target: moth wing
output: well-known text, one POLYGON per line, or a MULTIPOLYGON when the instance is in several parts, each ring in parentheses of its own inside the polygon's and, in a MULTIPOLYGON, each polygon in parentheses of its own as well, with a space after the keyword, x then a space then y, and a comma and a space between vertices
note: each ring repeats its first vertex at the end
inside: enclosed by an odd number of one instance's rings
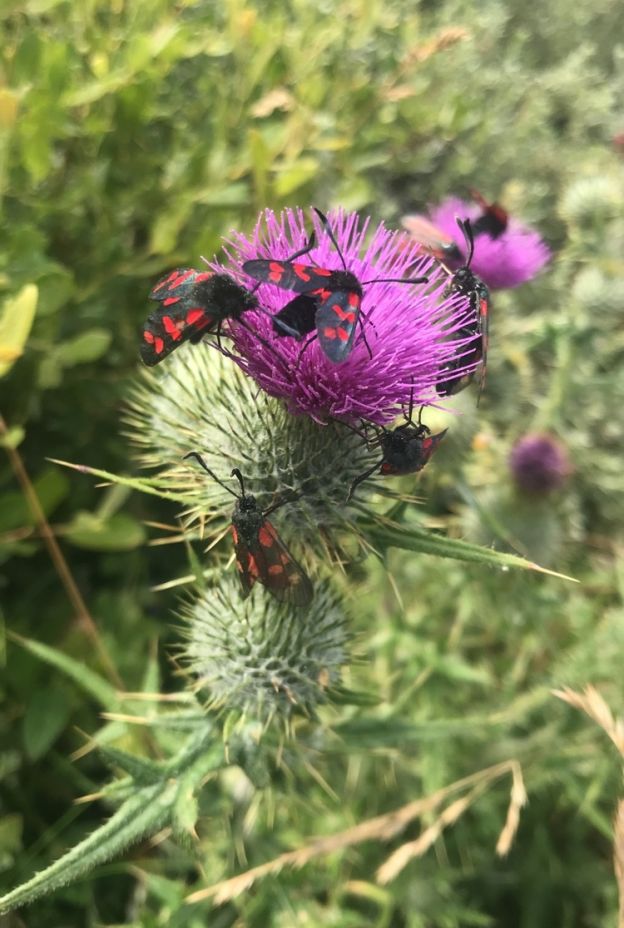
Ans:
POLYGON ((244 262, 242 268, 244 273, 256 280, 273 284, 283 289, 298 293, 312 293, 313 291, 331 288, 332 278, 336 272, 325 268, 294 262, 265 259, 257 259, 244 262))
POLYGON ((424 217, 419 215, 406 215, 401 218, 401 222, 406 231, 410 234, 411 238, 423 246, 423 250, 440 260, 448 260, 455 262, 463 260, 463 254, 453 239, 440 230, 432 223, 424 217))
POLYGON ((201 306, 189 306, 182 303, 166 307, 162 306, 148 316, 143 328, 140 356, 147 366, 154 366, 162 361, 185 341, 198 341, 214 326, 215 318, 207 312, 206 308, 201 306))
POLYGON ((315 298, 305 294, 300 294, 288 303, 277 313, 273 317, 273 329, 276 335, 281 336, 289 335, 299 340, 315 329, 315 320, 318 303, 315 298))
POLYGON ((354 291, 348 290, 338 290, 330 293, 324 301, 319 305, 316 315, 316 324, 319 342, 324 353, 333 363, 341 363, 348 357, 352 350, 361 303, 361 295, 354 291))
POLYGON ((266 518, 258 531, 257 542, 247 551, 257 569, 257 578, 279 601, 298 606, 308 605, 312 599, 313 591, 311 582, 301 566, 296 561, 280 538, 272 524, 266 518))

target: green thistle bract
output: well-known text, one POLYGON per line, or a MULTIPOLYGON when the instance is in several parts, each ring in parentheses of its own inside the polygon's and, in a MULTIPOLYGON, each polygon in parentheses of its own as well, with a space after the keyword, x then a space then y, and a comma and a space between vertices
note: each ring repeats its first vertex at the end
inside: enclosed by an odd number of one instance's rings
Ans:
POLYGON ((247 600, 242 601, 234 579, 224 579, 218 586, 206 592, 184 610, 187 641, 185 663, 197 689, 208 696, 209 704, 266 721, 276 715, 288 718, 295 712, 313 716, 317 706, 326 700, 326 689, 339 682, 341 666, 346 662, 348 636, 346 616, 339 596, 325 584, 318 584, 309 610, 292 609, 267 596, 257 586, 247 600))
POLYGON ((233 497, 192 461, 181 460, 190 451, 199 451, 208 467, 228 485, 233 467, 240 468, 248 492, 254 495, 263 510, 285 495, 299 494, 296 499, 280 508, 271 519, 286 543, 308 565, 314 554, 332 562, 344 557, 343 544, 353 545, 355 507, 344 502, 351 482, 380 456, 367 448, 362 438, 337 421, 321 426, 305 416, 293 416, 281 401, 265 394, 231 362, 205 344, 180 350, 154 373, 146 373, 135 394, 129 419, 132 439, 140 451, 141 464, 159 468, 171 486, 187 500, 186 524, 201 522, 206 538, 216 537, 232 519, 233 497))

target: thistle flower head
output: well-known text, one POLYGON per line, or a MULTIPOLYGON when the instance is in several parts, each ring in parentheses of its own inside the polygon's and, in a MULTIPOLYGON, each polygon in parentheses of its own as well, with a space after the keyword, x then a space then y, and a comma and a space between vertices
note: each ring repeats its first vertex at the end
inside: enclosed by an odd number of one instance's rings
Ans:
POLYGON ((266 721, 275 715, 288 718, 295 712, 313 715, 317 706, 325 701, 327 688, 339 683, 341 668, 347 659, 348 632, 346 615, 340 597, 326 583, 318 586, 310 609, 302 613, 263 595, 256 588, 247 600, 242 601, 234 580, 223 579, 218 586, 206 592, 184 609, 186 632, 185 663, 197 689, 206 694, 210 704, 266 721))
MULTIPOLYGON (((523 224, 513 217, 509 217, 505 229, 495 236, 486 230, 478 231, 478 225, 474 239, 474 253, 470 269, 491 289, 504 289, 516 287, 535 277, 552 256, 550 250, 538 233, 523 224)), ((470 219, 473 226, 483 214, 483 206, 475 202, 467 202, 456 197, 449 197, 438 206, 430 209, 429 218, 438 229, 455 242, 462 254, 466 256, 466 244, 457 225, 457 217, 470 219)))
MULTIPOLYGON (((444 366, 460 354, 467 339, 460 329, 470 315, 467 300, 461 295, 445 295, 449 277, 430 257, 424 257, 404 233, 391 232, 380 223, 366 243, 369 224, 356 214, 339 211, 328 214, 329 224, 348 269, 363 285, 361 321, 353 350, 341 364, 332 363, 324 354, 316 338, 302 353, 302 342, 294 338, 276 336, 271 318, 295 296, 271 283, 260 284, 256 294, 268 313, 256 312, 245 315, 251 330, 232 324, 237 362, 269 395, 284 399, 291 413, 304 413, 320 423, 331 417, 354 423, 361 417, 381 424, 392 420, 413 395, 414 406, 436 402, 435 385, 443 378, 444 366), (380 279, 414 278, 428 276, 428 283, 375 282, 380 279), (370 356, 363 337, 363 330, 371 352, 370 356)), ((230 265, 225 268, 253 288, 257 282, 243 276, 240 266, 247 260, 272 258, 281 261, 305 246, 313 226, 317 244, 300 262, 336 271, 345 270, 340 257, 318 215, 307 220, 302 210, 286 210, 279 216, 268 210, 262 214, 251 237, 234 232, 224 247, 230 265)))
POLYGON ((509 466, 516 485, 522 491, 533 494, 547 494, 560 487, 564 484, 572 469, 566 449, 559 441, 549 434, 530 434, 522 437, 514 446, 509 457, 509 466))

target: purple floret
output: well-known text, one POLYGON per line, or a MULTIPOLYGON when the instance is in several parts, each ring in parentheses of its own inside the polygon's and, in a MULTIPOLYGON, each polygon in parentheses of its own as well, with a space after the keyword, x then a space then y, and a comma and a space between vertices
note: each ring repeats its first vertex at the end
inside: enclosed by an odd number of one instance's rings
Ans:
MULTIPOLYGON (((273 330, 271 317, 296 295, 265 282, 255 291, 265 312, 250 312, 245 315, 248 330, 233 322, 234 360, 271 395, 285 400, 291 412, 305 414, 322 423, 333 417, 355 424, 361 417, 380 424, 389 422, 408 404, 413 390, 414 407, 440 403, 434 387, 444 376, 444 366, 464 350, 469 340, 459 332, 471 316, 467 299, 460 295, 445 296, 449 275, 404 234, 387 230, 382 223, 368 236, 369 219, 361 220, 357 213, 332 212, 327 216, 348 268, 362 283, 377 278, 429 277, 428 284, 373 283, 363 286, 362 319, 372 358, 367 351, 360 329, 348 359, 336 365, 324 355, 316 338, 301 355, 303 342, 291 337, 278 337, 273 330), (256 336, 256 332, 271 346, 271 350, 256 336)), ((317 246, 299 262, 341 271, 341 260, 317 216, 290 209, 277 216, 269 209, 262 214, 250 238, 234 231, 225 245, 226 267, 216 268, 233 274, 251 289, 258 284, 240 271, 245 260, 269 258, 283 259, 304 246, 314 226, 317 246)), ((477 365, 468 363, 467 372, 477 365)))
MULTIPOLYGON (((516 287, 534 278, 551 257, 551 251, 537 232, 529 228, 510 216, 506 228, 495 238, 485 231, 475 235, 475 246, 471 269, 492 290, 516 287)), ((462 219, 469 218, 473 223, 483 214, 483 208, 476 203, 464 201, 456 197, 450 197, 438 206, 430 209, 429 219, 442 232, 453 239, 464 256, 466 252, 466 245, 456 221, 457 217, 462 219)))

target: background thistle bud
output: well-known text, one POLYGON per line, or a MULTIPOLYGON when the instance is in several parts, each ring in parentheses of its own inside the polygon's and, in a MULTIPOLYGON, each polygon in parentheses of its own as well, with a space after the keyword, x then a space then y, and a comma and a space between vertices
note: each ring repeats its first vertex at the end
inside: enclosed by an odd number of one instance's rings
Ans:
POLYGON ((572 469, 566 450, 562 444, 552 436, 547 434, 534 434, 522 437, 513 447, 509 459, 510 470, 514 481, 519 490, 536 495, 548 493, 563 486, 572 469))
POLYGON ((346 615, 340 598, 327 584, 317 584, 313 601, 309 609, 301 610, 279 603, 256 587, 245 601, 241 599, 238 585, 234 578, 225 578, 218 586, 208 591, 184 610, 184 617, 187 627, 186 664, 198 690, 206 695, 211 705, 267 721, 276 715, 286 719, 296 712, 314 715, 317 706, 325 701, 327 688, 340 682, 340 668, 347 659, 348 632, 346 615))

